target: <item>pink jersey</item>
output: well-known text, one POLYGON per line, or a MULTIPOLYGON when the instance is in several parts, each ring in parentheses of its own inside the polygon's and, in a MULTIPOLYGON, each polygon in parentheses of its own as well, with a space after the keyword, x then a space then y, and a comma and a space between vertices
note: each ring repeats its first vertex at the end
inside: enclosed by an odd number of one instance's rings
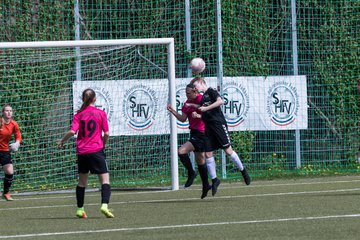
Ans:
POLYGON ((102 139, 102 132, 108 132, 109 130, 107 116, 105 112, 93 106, 88 106, 82 111, 76 114, 73 118, 71 130, 77 133, 77 154, 82 154, 98 152, 104 148, 104 145, 102 139))
POLYGON ((192 112, 196 112, 201 115, 201 111, 197 110, 196 108, 187 106, 186 102, 187 103, 190 103, 199 104, 202 98, 202 94, 198 94, 196 98, 193 101, 187 100, 184 104, 181 110, 183 113, 187 115, 189 122, 189 128, 195 130, 199 131, 203 133, 205 132, 205 125, 202 119, 200 118, 193 118, 192 116, 192 112))

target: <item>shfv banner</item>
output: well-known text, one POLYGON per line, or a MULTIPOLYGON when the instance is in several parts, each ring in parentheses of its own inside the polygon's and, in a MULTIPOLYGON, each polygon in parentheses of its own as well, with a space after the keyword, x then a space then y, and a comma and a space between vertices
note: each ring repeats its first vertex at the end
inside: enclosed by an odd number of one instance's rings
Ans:
MULTIPOLYGON (((224 77, 222 98, 224 103, 222 107, 230 131, 244 131, 249 130, 253 131, 307 129, 308 124, 307 103, 307 85, 305 76, 273 76, 269 77, 224 77)), ((104 110, 108 114, 111 136, 124 135, 170 134, 170 116, 166 109, 169 102, 168 97, 168 79, 147 79, 145 80, 93 81, 74 81, 73 86, 73 100, 74 112, 81 107, 81 92, 88 87, 94 89, 97 95, 96 106, 104 110)), ((185 87, 190 82, 190 78, 176 79, 176 104, 175 109, 180 112, 183 105, 186 100, 185 87)), ((188 123, 177 122, 178 133, 188 133, 188 123)), ((209 87, 217 88, 217 78, 205 78, 209 87)))

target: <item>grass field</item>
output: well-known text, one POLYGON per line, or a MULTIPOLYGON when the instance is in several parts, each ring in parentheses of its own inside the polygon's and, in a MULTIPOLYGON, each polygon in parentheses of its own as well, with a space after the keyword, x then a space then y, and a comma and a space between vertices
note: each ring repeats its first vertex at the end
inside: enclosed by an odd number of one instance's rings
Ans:
POLYGON ((205 200, 200 199, 200 186, 196 185, 187 190, 158 192, 154 191, 124 192, 115 190, 112 194, 110 206, 113 210, 115 215, 115 219, 107 219, 99 212, 100 192, 90 192, 86 194, 85 205, 88 216, 87 220, 74 218, 76 209, 75 194, 62 194, 23 196, 14 196, 15 202, 0 201, 0 239, 85 239, 89 240, 110 239, 244 239, 327 239, 359 239, 360 225, 360 176, 342 177, 333 177, 289 180, 263 181, 254 181, 250 186, 246 186, 242 183, 221 183, 218 194, 214 197, 208 196, 205 200))

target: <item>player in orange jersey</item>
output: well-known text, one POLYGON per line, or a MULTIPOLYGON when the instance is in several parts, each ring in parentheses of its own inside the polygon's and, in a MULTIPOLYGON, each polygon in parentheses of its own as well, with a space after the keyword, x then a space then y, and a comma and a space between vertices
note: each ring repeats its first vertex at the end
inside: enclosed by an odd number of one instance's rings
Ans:
POLYGON ((13 199, 11 196, 9 191, 12 184, 14 172, 13 165, 10 152, 14 152, 18 151, 22 139, 20 129, 17 123, 12 119, 13 111, 11 105, 7 104, 2 108, 2 116, 0 122, 0 165, 2 166, 4 173, 3 188, 3 192, 2 196, 6 201, 12 201, 13 199), (11 139, 12 135, 14 135, 15 142, 10 144, 9 143, 11 139))

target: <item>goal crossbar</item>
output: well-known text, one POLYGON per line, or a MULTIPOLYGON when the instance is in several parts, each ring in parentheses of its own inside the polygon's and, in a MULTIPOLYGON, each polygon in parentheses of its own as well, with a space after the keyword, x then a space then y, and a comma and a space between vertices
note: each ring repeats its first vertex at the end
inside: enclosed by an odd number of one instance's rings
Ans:
POLYGON ((126 45, 147 45, 166 44, 170 46, 174 44, 174 38, 148 38, 146 39, 126 39, 104 40, 87 40, 65 41, 44 41, 22 42, 0 42, 0 48, 37 48, 58 47, 86 47, 103 46, 126 45))

